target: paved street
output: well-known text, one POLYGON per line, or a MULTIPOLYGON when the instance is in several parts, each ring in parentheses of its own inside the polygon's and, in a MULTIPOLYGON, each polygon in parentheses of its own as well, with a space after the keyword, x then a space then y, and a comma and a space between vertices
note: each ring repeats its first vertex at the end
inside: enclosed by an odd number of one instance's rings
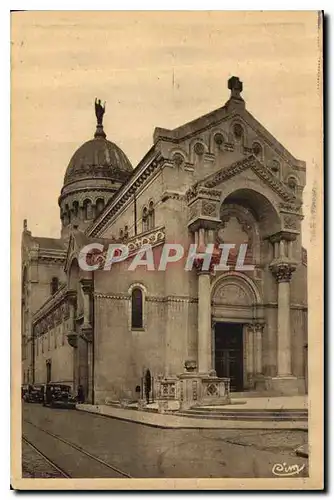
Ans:
MULTIPOLYGON (((40 405, 23 404, 23 435, 52 462, 71 477, 119 477, 124 472, 132 477, 228 477, 273 477, 272 468, 277 463, 289 466, 297 464, 300 468, 305 464, 304 469, 293 477, 307 476, 307 459, 295 456, 294 449, 307 442, 307 432, 301 431, 190 429, 162 429, 72 410, 46 408, 40 405), (76 448, 69 447, 67 441, 85 451, 85 456, 76 448), (113 470, 106 466, 112 464, 113 470)), ((48 477, 59 477, 50 465, 41 466, 42 459, 28 445, 23 444, 23 475, 30 478, 33 470, 34 477, 48 477), (33 465, 35 460, 39 462, 35 469, 33 465)))

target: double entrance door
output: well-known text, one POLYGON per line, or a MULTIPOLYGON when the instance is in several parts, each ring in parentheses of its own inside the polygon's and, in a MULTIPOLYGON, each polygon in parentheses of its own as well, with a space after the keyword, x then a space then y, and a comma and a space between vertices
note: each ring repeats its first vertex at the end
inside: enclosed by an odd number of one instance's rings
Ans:
POLYGON ((219 322, 215 326, 215 369, 218 377, 226 377, 230 378, 230 387, 231 391, 243 391, 243 324, 219 322))

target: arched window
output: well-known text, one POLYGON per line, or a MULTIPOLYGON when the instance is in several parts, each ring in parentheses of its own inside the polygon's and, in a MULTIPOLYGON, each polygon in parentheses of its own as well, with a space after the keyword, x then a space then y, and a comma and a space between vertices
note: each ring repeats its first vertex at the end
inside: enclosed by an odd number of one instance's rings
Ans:
POLYGON ((148 215, 148 229, 153 229, 155 226, 155 217, 154 204, 152 200, 149 204, 148 215))
POLYGON ((257 158, 261 159, 262 157, 262 146, 258 142, 254 142, 252 147, 253 153, 257 158))
POLYGON ((120 229, 119 236, 120 240, 123 240, 124 236, 123 229, 120 229))
POLYGON ((143 291, 139 288, 133 288, 131 296, 131 329, 143 329, 143 291))
POLYGON ((79 209, 79 205, 78 201, 74 201, 73 204, 73 213, 74 217, 78 217, 79 209))
POLYGON ((90 220, 92 217, 92 204, 90 200, 89 199, 85 199, 83 203, 84 211, 84 219, 86 220, 90 220))
POLYGON ((67 203, 65 206, 65 211, 66 225, 70 224, 71 218, 69 207, 67 203))
POLYGON ((96 215, 98 215, 103 211, 104 207, 104 200, 101 198, 100 198, 96 200, 96 215))
POLYGON ((233 127, 233 133, 234 137, 237 141, 241 141, 243 138, 244 134, 244 130, 241 124, 239 123, 235 123, 233 127))
POLYGON ((142 213, 142 231, 144 232, 148 231, 149 227, 149 217, 148 210, 145 206, 142 213))
POLYGON ((296 194, 297 190, 297 182, 295 178, 294 177, 290 177, 288 180, 288 185, 290 189, 291 189, 294 194, 296 194))

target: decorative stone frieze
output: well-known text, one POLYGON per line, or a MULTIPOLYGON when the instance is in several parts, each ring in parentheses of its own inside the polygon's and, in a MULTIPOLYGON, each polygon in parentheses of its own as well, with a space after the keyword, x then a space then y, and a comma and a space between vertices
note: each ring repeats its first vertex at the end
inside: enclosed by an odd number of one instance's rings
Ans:
POLYGON ((180 192, 172 191, 165 191, 161 197, 161 201, 164 202, 170 199, 181 201, 185 200, 185 194, 180 192))
MULTIPOLYGON (((129 257, 139 251, 143 247, 147 245, 154 247, 161 244, 165 239, 165 227, 159 227, 144 233, 143 234, 130 239, 127 243, 123 243, 128 249, 128 255, 129 257)), ((92 252, 87 255, 87 263, 90 265, 94 265, 99 264, 99 269, 103 269, 106 262, 108 248, 106 247, 102 252, 100 251, 92 252)))

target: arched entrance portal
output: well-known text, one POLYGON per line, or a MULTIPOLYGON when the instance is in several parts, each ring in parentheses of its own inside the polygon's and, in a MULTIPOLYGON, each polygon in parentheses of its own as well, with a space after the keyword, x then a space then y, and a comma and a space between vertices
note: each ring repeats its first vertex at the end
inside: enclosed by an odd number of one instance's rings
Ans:
POLYGON ((220 277, 213 283, 212 290, 212 364, 218 377, 230 377, 231 391, 240 391, 253 388, 256 377, 262 374, 262 345, 263 311, 261 298, 255 283, 248 277, 238 272, 231 272, 220 277))

